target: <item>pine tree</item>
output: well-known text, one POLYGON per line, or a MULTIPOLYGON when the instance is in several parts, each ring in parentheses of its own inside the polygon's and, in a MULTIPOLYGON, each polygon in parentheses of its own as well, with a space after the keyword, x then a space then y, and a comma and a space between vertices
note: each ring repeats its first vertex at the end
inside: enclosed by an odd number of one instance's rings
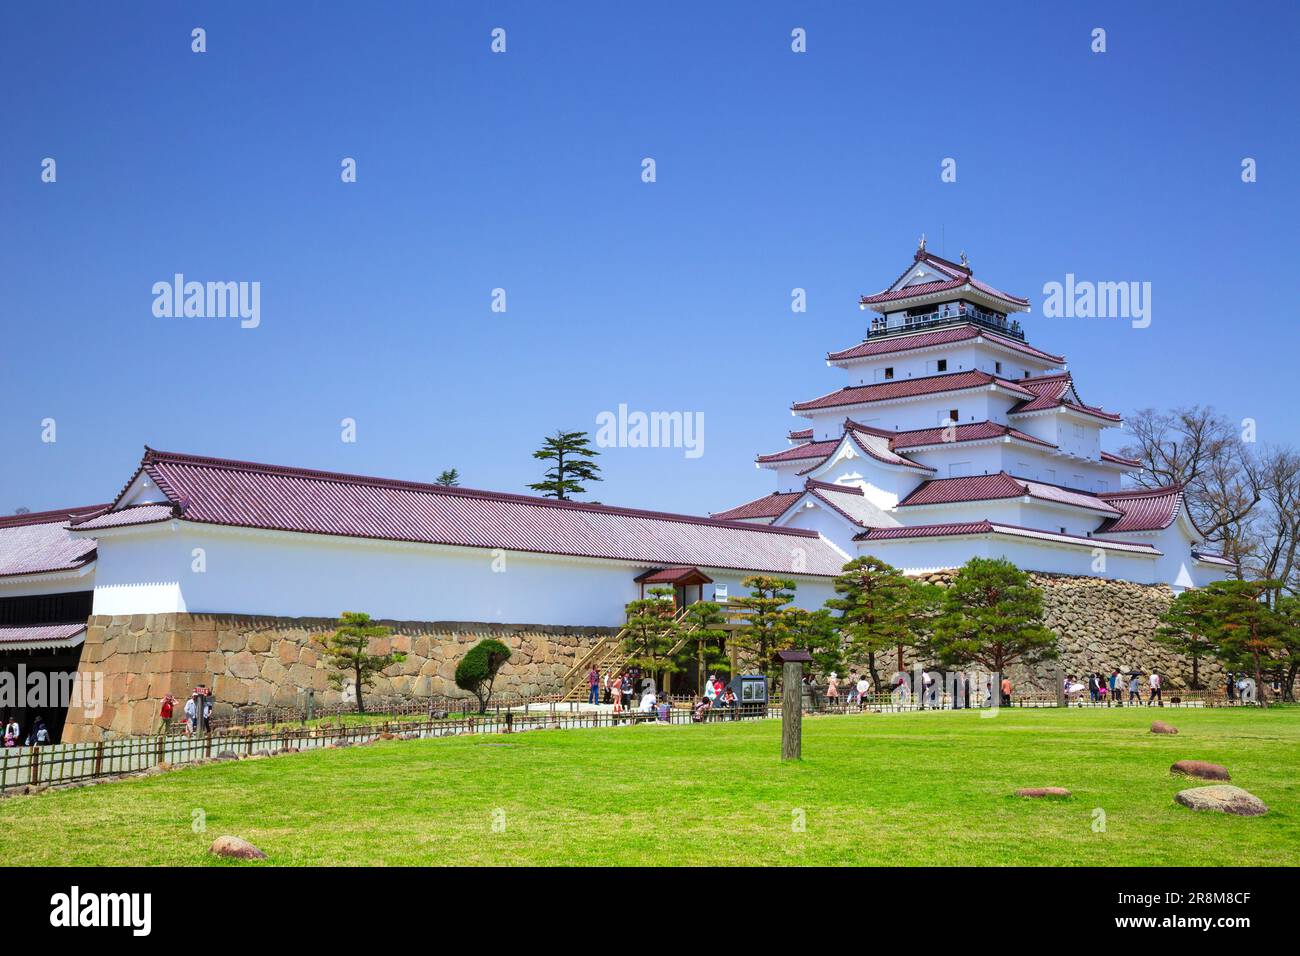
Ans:
POLYGON ((1215 641, 1209 632, 1213 632, 1213 613, 1209 604, 1213 599, 1208 591, 1201 589, 1188 589, 1179 594, 1161 618, 1161 625, 1154 636, 1157 641, 1173 649, 1189 659, 1192 665, 1191 690, 1201 689, 1199 670, 1199 663, 1202 658, 1214 655, 1217 649, 1215 641))
POLYGON ((827 607, 841 611, 841 627, 848 641, 848 657, 855 662, 865 660, 876 694, 882 690, 876 655, 890 649, 900 649, 918 644, 926 635, 931 614, 939 603, 940 595, 937 587, 915 581, 885 562, 872 556, 862 556, 849 562, 834 582, 835 591, 842 596, 826 601, 827 607))
POLYGON ((544 481, 528 484, 529 488, 541 492, 543 496, 567 500, 569 495, 586 493, 581 482, 600 481, 599 466, 590 459, 601 453, 589 447, 590 439, 587 432, 560 432, 553 436, 544 439, 543 447, 533 453, 533 458, 555 462, 554 466, 546 471, 544 481))
POLYGON ((673 588, 650 588, 648 597, 630 602, 625 606, 626 618, 624 648, 628 655, 626 664, 648 673, 661 671, 676 672, 680 668, 668 655, 680 635, 675 619, 675 606, 672 600, 673 588))
POLYGON ((459 486, 459 475, 457 469, 451 468, 441 472, 436 479, 435 483, 442 486, 453 487, 459 486))
POLYGON ((1031 664, 1057 656, 1057 637, 1043 625, 1042 594, 1015 565, 1004 559, 973 558, 958 570, 951 584, 944 592, 932 633, 924 644, 926 650, 947 666, 977 663, 990 672, 1004 674, 1012 663, 1031 664))
POLYGON ((734 603, 751 611, 745 618, 746 625, 732 632, 732 640, 750 652, 763 673, 770 675, 774 669, 773 656, 777 651, 791 647, 790 619, 785 612, 787 606, 793 601, 796 584, 792 581, 765 575, 754 575, 742 579, 742 586, 750 589, 750 596, 735 599, 734 603))
POLYGON ((357 612, 343 612, 333 633, 314 635, 314 639, 323 646, 327 664, 336 671, 329 678, 333 686, 342 688, 350 671, 353 677, 359 714, 364 712, 363 688, 373 684, 374 676, 393 664, 405 661, 405 653, 397 651, 380 654, 369 654, 370 641, 388 637, 392 630, 386 626, 372 624, 369 614, 357 612))
POLYGON ((1284 653, 1288 621, 1261 599, 1280 588, 1279 581, 1256 581, 1228 580, 1214 582, 1196 592, 1184 591, 1176 601, 1191 593, 1199 595, 1184 602, 1189 627, 1204 635, 1213 646, 1215 656, 1232 668, 1246 670, 1255 678, 1257 699, 1267 703, 1264 669, 1284 653))
POLYGON ((689 605, 680 622, 681 634, 688 638, 683 650, 683 657, 693 661, 697 671, 697 687, 701 689, 707 674, 717 670, 729 670, 729 662, 722 646, 727 637, 727 631, 722 628, 726 618, 721 611, 721 606, 713 602, 699 601, 689 605))

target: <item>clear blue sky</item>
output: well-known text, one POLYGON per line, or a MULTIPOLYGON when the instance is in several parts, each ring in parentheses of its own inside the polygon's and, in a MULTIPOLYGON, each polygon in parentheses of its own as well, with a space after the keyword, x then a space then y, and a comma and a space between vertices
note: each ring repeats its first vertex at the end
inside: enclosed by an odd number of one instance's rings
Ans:
POLYGON ((1153 322, 1145 331, 1118 320, 1026 318, 1031 342, 1067 356, 1085 401, 1119 411, 1202 401, 1258 422, 1260 441, 1297 443, 1298 80, 1298 4, 970 3, 901 4, 177 3, 6 4, 0 12, 0 309, 0 513, 105 501, 126 481, 144 446, 422 480, 455 465, 469 486, 520 492, 541 471, 529 452, 554 428, 593 429, 598 412, 618 408, 704 412, 705 455, 691 461, 676 449, 609 449, 594 499, 700 514, 772 491, 752 456, 784 447, 790 404, 844 384, 823 356, 864 336, 857 295, 881 289, 907 264, 920 232, 951 258, 965 248, 979 277, 1040 304, 1043 284, 1073 272, 1082 279, 1151 281, 1153 322), (151 286, 179 272, 193 279, 261 282, 261 328, 244 331, 232 320, 154 318, 151 286), (807 288, 808 313, 791 314, 791 288, 807 288), (491 54, 489 31, 506 28, 508 53, 491 54), (358 183, 339 182, 344 156, 358 160, 358 183), (790 52, 791 28, 807 29, 808 53, 790 52), (207 29, 208 53, 190 52, 192 27, 207 29), (1241 183, 1242 157, 1257 159, 1259 182, 1241 183), (341 418, 357 419, 357 443, 340 442, 341 418), (57 183, 40 182, 42 158, 57 159, 57 183), (1108 52, 1090 52, 1092 28, 1106 28, 1108 52), (656 159, 658 182, 641 183, 641 158, 656 159), (508 312, 489 310, 492 288, 506 288, 508 312), (957 183, 939 181, 944 157, 957 159, 957 183), (57 443, 41 442, 43 418, 57 421, 57 443))

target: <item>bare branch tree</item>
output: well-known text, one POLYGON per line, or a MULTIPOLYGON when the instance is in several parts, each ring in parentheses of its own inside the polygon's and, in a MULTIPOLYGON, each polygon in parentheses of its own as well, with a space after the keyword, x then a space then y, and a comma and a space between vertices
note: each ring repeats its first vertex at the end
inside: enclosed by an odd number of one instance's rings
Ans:
POLYGON ((1135 482, 1144 488, 1174 484, 1182 485, 1192 519, 1211 542, 1221 545, 1230 557, 1243 549, 1249 517, 1262 498, 1260 468, 1233 424, 1208 406, 1179 407, 1168 413, 1143 408, 1125 421, 1133 439, 1121 452, 1143 463, 1135 482))

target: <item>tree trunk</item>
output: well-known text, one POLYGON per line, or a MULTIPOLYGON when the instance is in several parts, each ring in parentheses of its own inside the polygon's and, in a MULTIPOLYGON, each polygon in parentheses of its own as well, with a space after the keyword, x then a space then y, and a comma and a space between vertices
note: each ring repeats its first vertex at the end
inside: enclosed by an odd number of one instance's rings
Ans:
POLYGON ((1199 678, 1199 661, 1198 657, 1193 655, 1191 658, 1192 668, 1191 690, 1202 690, 1199 678))
POLYGON ((354 668, 355 674, 355 687, 357 699, 358 713, 363 715, 365 712, 363 698, 363 694, 360 663, 358 662, 354 668))
POLYGON ((881 692, 881 683, 876 663, 874 651, 869 651, 867 656, 868 668, 873 684, 873 692, 878 696, 881 692))

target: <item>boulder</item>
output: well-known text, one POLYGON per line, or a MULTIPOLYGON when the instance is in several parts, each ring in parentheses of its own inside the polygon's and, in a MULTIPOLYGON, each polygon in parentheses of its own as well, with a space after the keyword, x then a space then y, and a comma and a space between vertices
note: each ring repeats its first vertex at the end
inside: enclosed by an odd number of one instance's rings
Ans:
POLYGON ((213 759, 220 761, 238 760, 239 756, 236 752, 227 750, 217 753, 213 759))
POLYGON ((1171 773, 1196 777, 1204 779, 1226 781, 1231 779, 1228 770, 1223 766, 1200 760, 1181 760, 1174 763, 1171 767, 1171 773))
POLYGON ((1207 810, 1242 816, 1259 816, 1268 812, 1268 807, 1258 798, 1244 789, 1229 785, 1213 785, 1182 790, 1173 797, 1176 803, 1194 810, 1207 810))
POLYGON ((1176 735, 1179 731, 1171 725, 1162 721, 1154 721, 1151 726, 1150 733, 1157 734, 1176 735))
POLYGON ((1071 791, 1065 788, 1059 787, 1036 787, 1034 788, 1021 788, 1016 791, 1016 795, 1021 797, 1042 798, 1062 798, 1071 796, 1071 791))
POLYGON ((229 858, 254 860, 262 860, 267 859, 267 855, 254 845, 238 837, 227 835, 223 835, 214 840, 210 847, 210 852, 216 855, 229 858))

